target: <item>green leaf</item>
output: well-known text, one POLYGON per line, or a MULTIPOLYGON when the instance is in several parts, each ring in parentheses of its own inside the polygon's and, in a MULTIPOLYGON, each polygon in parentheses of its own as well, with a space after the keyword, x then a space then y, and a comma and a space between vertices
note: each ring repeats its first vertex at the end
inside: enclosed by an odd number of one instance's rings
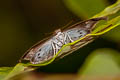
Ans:
POLYGON ((112 19, 108 21, 106 21, 108 22, 103 25, 98 26, 98 27, 93 30, 91 36, 92 34, 95 35, 101 35, 105 33, 119 25, 120 25, 120 16, 117 17, 112 19))
POLYGON ((7 76, 9 72, 14 68, 10 67, 1 67, 0 70, 0 80, 1 80, 7 76))
POLYGON ((0 70, 0 80, 8 80, 14 77, 19 74, 30 71, 35 70, 33 68, 29 68, 24 66, 22 63, 18 63, 14 68, 12 67, 1 67, 0 70))
POLYGON ((120 41, 120 26, 117 27, 104 35, 103 38, 105 38, 111 41, 119 43, 120 41))
MULTIPOLYGON (((96 77, 100 78, 98 77, 118 77, 118 76, 120 73, 120 53, 114 50, 110 49, 99 49, 97 50, 96 50, 89 56, 88 57, 83 65, 83 66, 79 71, 80 79, 78 80, 86 80, 89 76, 89 79, 87 79, 88 80, 92 80, 90 79, 91 75, 93 79, 94 76, 94 78, 96 77), (86 76, 86 77, 82 77, 85 76, 86 76)), ((113 80, 112 78, 111 80, 113 80)))
POLYGON ((63 0, 65 4, 68 8, 70 10, 78 16, 83 18, 86 19, 90 18, 91 17, 101 11, 105 8, 107 3, 106 0, 63 0))
MULTIPOLYGON (((94 17, 107 16, 113 14, 114 14, 116 15, 113 16, 118 15, 120 14, 120 12, 118 13, 117 13, 120 9, 120 0, 118 0, 116 3, 103 10, 102 12, 97 14, 98 15, 92 16, 94 17), (115 14, 115 13, 116 13, 117 14, 115 14)), ((120 32, 120 30, 119 32, 120 27, 118 27, 114 29, 103 36, 103 37, 115 42, 119 42, 120 40, 120 35, 119 37, 120 32)), ((114 24, 114 22, 110 21, 112 22, 108 22, 114 24)), ((98 29, 99 29, 99 28, 98 27, 98 29)))
POLYGON ((99 17, 108 16, 114 14, 120 10, 120 0, 118 0, 116 3, 110 6, 109 6, 103 10, 103 11, 99 13, 92 17, 96 18, 94 17, 99 17))

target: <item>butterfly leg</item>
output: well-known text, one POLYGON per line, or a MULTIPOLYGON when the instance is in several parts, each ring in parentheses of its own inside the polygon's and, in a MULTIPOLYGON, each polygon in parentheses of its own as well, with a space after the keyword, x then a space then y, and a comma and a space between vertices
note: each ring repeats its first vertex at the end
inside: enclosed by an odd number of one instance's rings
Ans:
POLYGON ((71 42, 74 42, 74 40, 72 40, 70 36, 67 34, 67 36, 71 42))
POLYGON ((52 49, 53 47, 54 57, 56 53, 56 49, 54 43, 54 42, 52 42, 52 49))

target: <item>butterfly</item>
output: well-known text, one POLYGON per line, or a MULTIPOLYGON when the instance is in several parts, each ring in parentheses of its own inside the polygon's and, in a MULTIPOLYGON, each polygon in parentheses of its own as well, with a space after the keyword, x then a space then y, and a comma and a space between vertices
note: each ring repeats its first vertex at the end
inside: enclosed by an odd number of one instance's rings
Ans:
MULTIPOLYGON (((101 20, 106 20, 106 17, 97 17, 99 18, 94 18, 90 19, 80 22, 77 23, 67 28, 62 30, 63 29, 59 29, 55 30, 55 31, 51 36, 44 39, 40 41, 32 47, 24 54, 20 60, 26 60, 31 62, 29 63, 35 64, 39 64, 52 59, 64 45, 71 43, 72 43, 77 40, 78 40, 88 34, 92 32, 91 31, 95 28, 96 23, 101 20)), ((63 57, 73 52, 74 51, 75 51, 85 45, 93 41, 94 39, 94 37, 88 37, 68 47, 64 50, 60 52, 60 54, 56 57, 63 57)))

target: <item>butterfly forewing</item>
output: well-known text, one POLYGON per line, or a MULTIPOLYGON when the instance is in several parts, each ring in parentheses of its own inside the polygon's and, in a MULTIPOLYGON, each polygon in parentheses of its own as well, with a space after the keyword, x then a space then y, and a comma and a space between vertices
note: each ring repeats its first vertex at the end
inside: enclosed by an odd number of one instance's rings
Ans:
POLYGON ((35 53, 33 57, 32 57, 30 61, 31 61, 31 63, 35 64, 43 62, 49 60, 52 56, 53 58, 54 52, 52 45, 52 40, 50 40, 46 42, 37 49, 36 52, 33 53, 35 53))

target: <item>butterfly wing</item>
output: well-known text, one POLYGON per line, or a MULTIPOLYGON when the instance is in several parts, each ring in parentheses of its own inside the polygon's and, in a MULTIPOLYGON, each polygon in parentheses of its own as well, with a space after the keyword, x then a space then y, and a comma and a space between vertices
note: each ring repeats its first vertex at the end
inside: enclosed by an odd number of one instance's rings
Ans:
POLYGON ((36 64, 44 62, 50 59, 54 56, 54 52, 52 44, 52 40, 50 40, 46 42, 42 45, 36 50, 35 51, 34 55, 31 59, 30 62, 34 64, 36 64))

